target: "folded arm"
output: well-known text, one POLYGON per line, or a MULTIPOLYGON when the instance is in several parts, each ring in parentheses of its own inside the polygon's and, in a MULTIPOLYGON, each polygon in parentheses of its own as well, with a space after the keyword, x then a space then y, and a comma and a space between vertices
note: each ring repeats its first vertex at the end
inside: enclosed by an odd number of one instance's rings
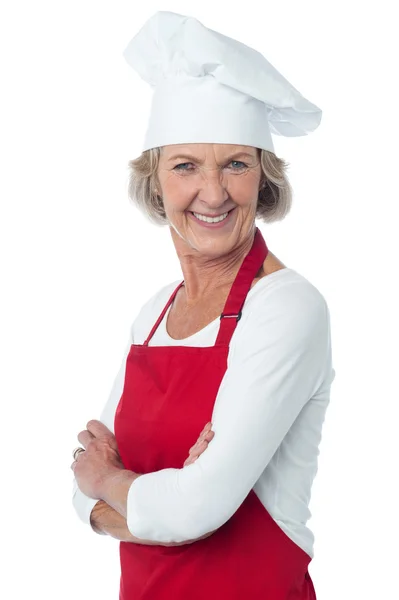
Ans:
MULTIPOLYGON (((188 540, 178 543, 171 542, 161 544, 157 541, 143 540, 132 535, 127 526, 126 519, 118 512, 111 507, 103 500, 99 500, 95 505, 91 513, 90 519, 90 523, 94 531, 99 534, 108 535, 118 540, 143 545, 182 546, 198 540, 196 539, 188 540)), ((214 532, 210 532, 198 539, 203 539, 210 536, 214 532)))
MULTIPOLYGON (((74 507, 85 524, 91 522, 93 529, 133 543, 165 545, 182 545, 207 537, 220 527, 233 515, 255 484, 304 406, 319 388, 331 366, 331 346, 329 312, 324 299, 315 287, 299 282, 293 285, 276 288, 268 294, 263 312, 244 313, 230 346, 227 370, 217 395, 212 421, 215 438, 204 453, 196 462, 181 469, 167 469, 142 475, 132 483, 127 493, 123 516, 106 503, 87 497, 81 493, 74 480, 74 507)), ((112 431, 115 411, 123 389, 126 355, 100 420, 112 431)))
MULTIPOLYGON (((108 535, 117 540, 145 545, 177 546, 191 543, 198 540, 186 540, 180 543, 169 542, 163 543, 156 541, 140 539, 131 534, 127 526, 126 517, 122 515, 110 505, 102 499, 94 499, 85 495, 79 488, 75 478, 73 480, 73 505, 76 512, 80 519, 86 524, 90 524, 94 532, 103 535, 108 535)), ((126 358, 133 341, 131 335, 124 352, 122 363, 115 379, 107 401, 99 420, 103 423, 114 433, 114 419, 115 411, 123 390, 126 358)), ((201 539, 209 536, 214 532, 209 532, 198 539, 201 539)))
POLYGON ((129 531, 138 539, 152 540, 162 544, 196 539, 219 528, 235 513, 259 478, 302 409, 320 387, 326 376, 330 351, 329 311, 323 297, 312 285, 299 282, 293 285, 279 287, 270 292, 262 312, 254 311, 242 318, 229 354, 228 367, 218 392, 212 420, 215 437, 207 449, 195 463, 180 469, 166 469, 142 475, 131 484, 127 495, 126 512, 129 531))

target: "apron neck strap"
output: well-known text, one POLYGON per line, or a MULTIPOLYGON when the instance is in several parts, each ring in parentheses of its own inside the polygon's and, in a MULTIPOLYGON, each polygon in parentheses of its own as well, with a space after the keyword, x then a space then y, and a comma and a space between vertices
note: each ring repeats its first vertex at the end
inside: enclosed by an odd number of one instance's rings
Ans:
POLYGON ((242 314, 242 308, 255 276, 262 265, 268 253, 268 249, 265 241, 258 227, 256 227, 254 239, 251 249, 244 259, 233 283, 220 318, 221 323, 216 341, 215 346, 223 345, 224 346, 229 344, 237 324, 242 314))

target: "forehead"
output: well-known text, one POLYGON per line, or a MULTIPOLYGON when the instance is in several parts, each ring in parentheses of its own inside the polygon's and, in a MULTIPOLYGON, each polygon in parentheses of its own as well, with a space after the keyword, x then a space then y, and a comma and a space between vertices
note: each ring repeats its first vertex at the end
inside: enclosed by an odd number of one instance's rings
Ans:
POLYGON ((256 158, 257 154, 257 149, 251 146, 227 144, 195 143, 191 143, 189 144, 177 144, 164 146, 161 150, 161 154, 166 159, 171 159, 175 157, 193 156, 201 159, 208 157, 224 158, 228 156, 238 155, 240 154, 256 158))

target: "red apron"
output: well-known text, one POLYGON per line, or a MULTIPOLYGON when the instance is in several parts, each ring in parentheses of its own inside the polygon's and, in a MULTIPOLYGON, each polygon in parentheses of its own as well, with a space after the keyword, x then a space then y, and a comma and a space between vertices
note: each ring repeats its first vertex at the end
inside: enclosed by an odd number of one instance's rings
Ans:
MULTIPOLYGON (((215 345, 210 347, 166 346, 149 346, 148 343, 184 281, 174 291, 143 345, 133 344, 127 357, 124 389, 115 416, 115 434, 122 461, 126 469, 143 474, 167 468, 182 468, 190 447, 194 444, 206 423, 211 421, 217 392, 226 370, 230 341, 252 282, 267 256, 268 250, 260 231, 256 228, 253 245, 243 262, 232 286, 221 317, 219 330, 215 345)), ((316 595, 308 570, 311 557, 287 536, 269 514, 252 489, 234 515, 210 537, 183 546, 142 545, 120 541, 121 576, 119 600, 244 600, 316 600, 316 595)))

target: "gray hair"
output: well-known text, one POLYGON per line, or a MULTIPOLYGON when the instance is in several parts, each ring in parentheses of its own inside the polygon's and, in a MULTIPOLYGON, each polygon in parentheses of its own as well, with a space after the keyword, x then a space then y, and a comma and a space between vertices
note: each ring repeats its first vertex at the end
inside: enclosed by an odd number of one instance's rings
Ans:
MULTIPOLYGON (((265 223, 269 223, 283 220, 290 210, 292 203, 292 189, 286 173, 289 163, 278 157, 273 152, 259 149, 262 172, 261 187, 258 198, 256 217, 265 223)), ((133 204, 153 223, 160 226, 169 224, 163 205, 162 199, 154 190, 160 187, 157 181, 157 171, 161 152, 161 148, 158 147, 144 151, 138 158, 128 161, 129 173, 128 196, 133 204)))

